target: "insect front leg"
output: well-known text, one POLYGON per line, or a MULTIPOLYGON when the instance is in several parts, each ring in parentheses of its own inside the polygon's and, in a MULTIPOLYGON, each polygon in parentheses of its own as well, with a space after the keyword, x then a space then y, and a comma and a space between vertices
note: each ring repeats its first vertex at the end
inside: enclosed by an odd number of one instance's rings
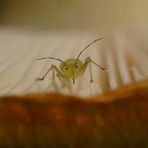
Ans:
POLYGON ((90 79, 91 84, 93 81, 92 69, 91 64, 93 64, 100 68, 101 70, 105 70, 107 68, 102 67, 95 62, 89 57, 87 57, 84 63, 82 68, 81 73, 84 73, 88 65, 89 65, 90 79))
POLYGON ((47 75, 52 69, 52 65, 49 70, 40 78, 36 78, 35 81, 43 81, 47 75))
POLYGON ((93 81, 92 68, 90 61, 88 64, 89 64, 90 77, 90 83, 94 82, 93 81))
POLYGON ((99 65, 95 62, 89 57, 87 57, 86 60, 90 63, 92 63, 98 67, 102 70, 106 70, 107 69, 99 65))
POLYGON ((90 58, 86 58, 86 59, 82 67, 81 71, 81 75, 85 72, 88 66, 89 66, 90 79, 90 83, 94 82, 93 81, 92 70, 91 63, 89 59, 90 58))
POLYGON ((88 60, 90 72, 90 80, 91 84, 93 81, 92 77, 92 73, 91 64, 93 64, 100 68, 102 70, 103 70, 107 69, 99 65, 95 62, 89 57, 87 58, 86 59, 87 62, 88 60))
POLYGON ((43 81, 47 75, 52 69, 53 72, 53 79, 55 79, 55 75, 54 71, 56 71, 59 76, 64 77, 64 76, 58 68, 54 65, 52 65, 48 71, 42 76, 44 77, 34 79, 37 81, 43 81))

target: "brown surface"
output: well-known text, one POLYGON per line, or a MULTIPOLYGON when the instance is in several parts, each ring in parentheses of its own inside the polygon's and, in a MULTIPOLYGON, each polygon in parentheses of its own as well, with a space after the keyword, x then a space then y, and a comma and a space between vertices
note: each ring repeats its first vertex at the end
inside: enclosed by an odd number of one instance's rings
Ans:
POLYGON ((88 101, 81 100, 74 97, 64 96, 57 94, 50 94, 30 95, 22 97, 10 96, 12 97, 2 97, 0 104, 0 147, 49 147, 58 148, 56 147, 65 148, 77 148, 82 147, 87 148, 105 148, 115 147, 119 148, 122 147, 141 148, 148 147, 148 143, 147 139, 148 135, 148 91, 147 87, 148 82, 146 81, 141 83, 126 87, 117 91, 114 91, 103 96, 92 98, 88 101), (108 101, 103 101, 105 99, 108 101))

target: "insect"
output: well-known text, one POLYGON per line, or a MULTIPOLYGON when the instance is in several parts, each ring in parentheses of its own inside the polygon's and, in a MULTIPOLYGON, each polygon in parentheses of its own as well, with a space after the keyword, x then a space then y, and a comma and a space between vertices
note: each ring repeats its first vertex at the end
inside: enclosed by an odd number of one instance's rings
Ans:
POLYGON ((92 84, 93 80, 92 75, 91 64, 93 64, 100 68, 101 70, 105 70, 107 68, 104 68, 99 65, 95 62, 89 57, 87 57, 83 63, 80 59, 81 54, 89 47, 93 44, 97 42, 98 41, 102 40, 104 38, 99 38, 93 41, 83 48, 79 54, 78 55, 76 59, 74 58, 70 58, 64 61, 60 59, 53 57, 45 57, 37 59, 35 60, 52 59, 56 60, 62 63, 60 64, 59 68, 55 65, 51 65, 51 66, 45 74, 40 78, 36 78, 37 81, 41 81, 44 80, 44 79, 51 70, 53 74, 53 80, 55 77, 55 73, 59 80, 65 79, 66 80, 72 79, 74 85, 75 81, 75 79, 82 75, 83 75, 87 68, 88 67, 89 67, 90 77, 90 81, 92 84))

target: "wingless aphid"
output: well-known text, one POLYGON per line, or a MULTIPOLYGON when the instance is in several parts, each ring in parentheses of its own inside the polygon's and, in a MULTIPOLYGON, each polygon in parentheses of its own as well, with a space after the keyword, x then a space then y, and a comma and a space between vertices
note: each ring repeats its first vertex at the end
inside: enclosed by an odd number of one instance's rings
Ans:
POLYGON ((90 43, 86 46, 81 51, 78 55, 76 59, 72 58, 70 58, 64 61, 54 57, 45 57, 37 59, 35 60, 52 59, 57 60, 61 62, 60 67, 59 65, 59 69, 56 65, 51 65, 51 66, 47 72, 43 75, 44 76, 40 78, 36 78, 37 81, 41 81, 44 80, 44 79, 51 70, 53 74, 53 80, 55 77, 55 73, 56 71, 56 76, 57 76, 59 80, 65 79, 67 80, 71 79, 73 80, 73 84, 75 83, 75 79, 80 76, 83 75, 89 65, 90 77, 90 81, 92 84, 93 80, 92 75, 91 64, 93 64, 100 68, 102 70, 103 70, 107 69, 102 67, 96 63, 89 57, 86 58, 84 62, 83 62, 79 59, 82 53, 89 47, 96 42, 104 38, 100 38, 98 39, 97 39, 90 43))

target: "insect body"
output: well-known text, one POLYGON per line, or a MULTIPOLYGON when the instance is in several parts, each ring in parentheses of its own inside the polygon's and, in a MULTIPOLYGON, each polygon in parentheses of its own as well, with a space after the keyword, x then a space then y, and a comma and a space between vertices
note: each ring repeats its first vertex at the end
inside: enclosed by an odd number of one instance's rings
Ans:
POLYGON ((66 78, 76 78, 80 76, 81 75, 82 75, 83 68, 83 64, 82 61, 78 60, 76 64, 76 59, 67 59, 67 60, 60 64, 60 68, 66 78))
POLYGON ((75 79, 80 76, 83 75, 89 65, 90 77, 90 82, 93 82, 92 75, 91 64, 93 64, 100 68, 102 70, 103 70, 107 69, 102 67, 96 63, 89 57, 86 58, 84 62, 83 62, 80 60, 79 59, 80 56, 84 51, 86 49, 91 45, 100 40, 104 38, 100 38, 98 39, 97 39, 92 42, 85 47, 79 54, 76 59, 70 58, 64 61, 61 60, 57 58, 51 57, 44 57, 36 60, 50 59, 54 59, 60 61, 61 63, 59 67, 59 68, 55 65, 51 65, 51 66, 48 71, 44 74, 42 78, 36 78, 38 79, 35 79, 39 81, 44 80, 44 79, 49 72, 52 71, 53 73, 53 80, 55 77, 55 73, 56 71, 56 76, 60 79, 58 80, 65 79, 72 79, 73 81, 73 83, 75 83, 75 79))

